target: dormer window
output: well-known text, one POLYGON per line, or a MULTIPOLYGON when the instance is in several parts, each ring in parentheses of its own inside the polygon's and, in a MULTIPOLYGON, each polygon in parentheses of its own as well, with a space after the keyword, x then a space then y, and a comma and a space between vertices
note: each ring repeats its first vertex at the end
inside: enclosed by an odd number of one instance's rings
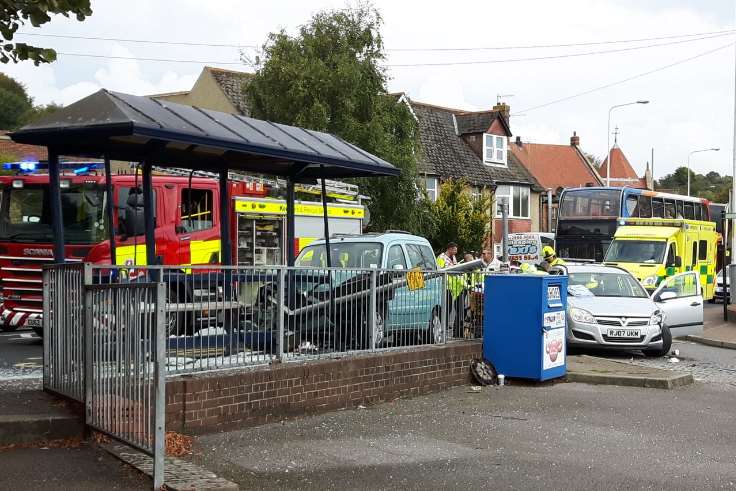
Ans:
POLYGON ((486 133, 484 134, 483 157, 484 164, 505 167, 507 166, 507 138, 504 136, 495 135, 486 133))

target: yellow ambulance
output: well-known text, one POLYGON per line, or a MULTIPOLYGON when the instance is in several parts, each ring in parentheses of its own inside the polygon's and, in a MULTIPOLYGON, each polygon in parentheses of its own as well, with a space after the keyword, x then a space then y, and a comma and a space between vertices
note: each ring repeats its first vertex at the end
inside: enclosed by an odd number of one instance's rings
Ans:
POLYGON ((664 278, 683 272, 694 271, 699 273, 704 299, 713 299, 715 289, 718 234, 714 222, 680 219, 620 218, 613 240, 608 249, 604 260, 605 264, 614 265, 624 268, 633 274, 650 293, 659 285, 664 278))

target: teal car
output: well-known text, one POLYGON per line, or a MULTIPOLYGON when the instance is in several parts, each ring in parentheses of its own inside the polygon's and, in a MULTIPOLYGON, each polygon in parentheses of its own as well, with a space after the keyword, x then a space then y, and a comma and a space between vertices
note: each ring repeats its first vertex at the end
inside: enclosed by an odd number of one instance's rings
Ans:
MULTIPOLYGON (((443 291, 442 278, 431 273, 438 270, 433 251, 428 240, 422 237, 400 232, 388 232, 383 234, 341 235, 330 239, 332 266, 339 269, 332 279, 333 286, 339 284, 367 269, 377 269, 388 273, 390 282, 377 288, 376 338, 382 342, 390 341, 395 345, 413 343, 418 339, 425 343, 434 343, 442 341, 445 334, 442 327, 441 310, 443 291), (423 273, 409 272, 418 269, 423 273)), ((312 243, 301 251, 295 262, 296 267, 326 268, 325 244, 323 239, 312 243)))

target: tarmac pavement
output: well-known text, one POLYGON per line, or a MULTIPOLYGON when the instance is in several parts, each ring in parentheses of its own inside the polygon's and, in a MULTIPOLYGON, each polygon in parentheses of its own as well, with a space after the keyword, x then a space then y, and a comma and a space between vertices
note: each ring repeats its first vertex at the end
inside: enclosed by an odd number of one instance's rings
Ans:
POLYGON ((151 482, 149 478, 116 459, 103 450, 91 444, 83 444, 73 448, 51 448, 41 447, 0 450, 0 461, 2 465, 0 472, 0 490, 26 490, 30 491, 41 490, 123 490, 128 491, 151 490, 151 482))
POLYGON ((388 403, 361 410, 342 411, 245 430, 199 437, 196 444, 197 459, 210 469, 248 489, 500 489, 719 489, 736 487, 736 435, 733 424, 734 386, 702 383, 670 390, 561 383, 532 386, 485 387, 480 393, 471 393, 466 386, 431 395, 388 403))

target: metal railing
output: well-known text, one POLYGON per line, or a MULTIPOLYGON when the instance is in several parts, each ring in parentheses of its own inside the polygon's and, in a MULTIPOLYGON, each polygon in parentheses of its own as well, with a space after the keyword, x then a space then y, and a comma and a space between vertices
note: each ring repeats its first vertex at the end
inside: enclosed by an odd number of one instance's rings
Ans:
POLYGON ((43 314, 44 352, 43 387, 80 402, 84 401, 85 390, 84 367, 84 304, 85 266, 81 264, 62 264, 64 265, 45 266, 43 270, 43 314))
POLYGON ((154 489, 158 489, 163 485, 165 392, 165 339, 163 330, 165 293, 162 283, 136 283, 132 284, 107 284, 87 285, 85 290, 85 333, 86 387, 85 400, 87 424, 154 457, 154 489))
POLYGON ((165 294, 163 326, 166 374, 182 374, 245 366, 339 356, 349 353, 383 350, 444 343, 454 340, 478 338, 482 334, 483 302, 482 290, 485 273, 436 271, 322 268, 191 266, 175 267, 138 267, 83 265, 75 264, 45 267, 44 324, 46 328, 45 386, 82 402, 84 394, 84 347, 82 302, 69 302, 70 298, 84 299, 84 285, 122 285, 161 281, 165 294))
POLYGON ((482 295, 472 295, 471 274, 435 271, 328 268, 250 267, 211 266, 161 267, 92 266, 92 282, 96 284, 120 284, 155 280, 164 284, 166 298, 165 315, 167 358, 167 374, 188 373, 252 365, 340 356, 349 353, 382 350, 440 343, 479 336, 482 319, 478 315, 482 295))

